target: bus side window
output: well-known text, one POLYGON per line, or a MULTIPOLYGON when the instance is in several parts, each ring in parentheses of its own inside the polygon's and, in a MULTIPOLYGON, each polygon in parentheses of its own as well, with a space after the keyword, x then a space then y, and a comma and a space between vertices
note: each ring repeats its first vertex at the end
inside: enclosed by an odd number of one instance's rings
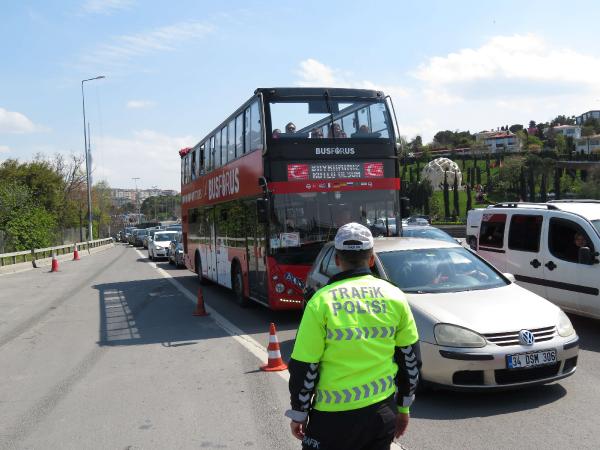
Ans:
POLYGON ((211 136, 210 139, 209 159, 209 163, 208 170, 213 170, 215 166, 214 164, 215 158, 215 136, 211 136))
POLYGON ((236 117, 235 122, 235 153, 234 157, 238 157, 243 154, 244 144, 243 138, 244 138, 243 128, 244 118, 244 114, 242 113, 236 117))
POLYGON ((231 120, 228 125, 227 154, 228 154, 227 159, 228 162, 235 160, 235 120, 231 120))
POLYGON ((257 101, 251 104, 251 116, 250 135, 251 143, 250 150, 263 150, 263 144, 262 140, 263 136, 262 129, 262 121, 259 108, 259 102, 257 101))
POLYGON ((214 161, 214 165, 213 168, 217 168, 220 167, 221 163, 221 131, 217 131, 215 138, 214 158, 213 163, 214 161))
POLYGON ((197 151, 195 150, 191 152, 190 162, 191 164, 190 172, 190 176, 191 180, 194 180, 196 177, 197 176, 196 171, 196 155, 197 151))
POLYGON ((205 173, 205 145, 204 143, 200 146, 199 153, 199 165, 198 163, 199 169, 199 174, 202 175, 205 173))
MULTIPOLYGON (((220 135, 221 133, 221 138, 220 159, 220 164, 221 166, 227 163, 227 126, 224 126, 221 130, 220 135)), ((219 154, 219 150, 217 148, 217 154, 219 154)), ((216 158, 219 159, 219 157, 216 158)))
POLYGON ((251 122, 250 107, 247 107, 244 113, 244 121, 245 125, 244 132, 244 153, 247 153, 251 151, 250 128, 251 122))

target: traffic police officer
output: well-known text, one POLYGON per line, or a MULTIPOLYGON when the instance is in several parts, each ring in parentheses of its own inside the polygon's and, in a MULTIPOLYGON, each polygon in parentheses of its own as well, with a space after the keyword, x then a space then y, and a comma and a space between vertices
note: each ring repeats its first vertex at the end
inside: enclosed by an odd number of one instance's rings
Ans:
POLYGON ((285 413, 291 420, 292 435, 302 440, 302 449, 388 450, 393 439, 403 434, 408 424, 410 406, 414 399, 419 373, 417 353, 418 335, 414 319, 404 294, 395 286, 372 275, 370 269, 374 265, 373 238, 368 228, 357 223, 349 223, 339 228, 335 238, 335 261, 341 272, 331 278, 328 284, 316 292, 306 306, 297 335, 289 367, 290 377, 291 409, 285 413))

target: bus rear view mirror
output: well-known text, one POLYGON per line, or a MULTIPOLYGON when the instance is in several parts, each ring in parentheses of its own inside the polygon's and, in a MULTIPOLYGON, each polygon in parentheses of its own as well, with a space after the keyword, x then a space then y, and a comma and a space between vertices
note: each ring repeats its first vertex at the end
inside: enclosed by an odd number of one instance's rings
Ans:
POLYGON ((263 224, 268 223, 269 201, 268 199, 260 198, 256 200, 257 212, 257 219, 259 223, 263 224))

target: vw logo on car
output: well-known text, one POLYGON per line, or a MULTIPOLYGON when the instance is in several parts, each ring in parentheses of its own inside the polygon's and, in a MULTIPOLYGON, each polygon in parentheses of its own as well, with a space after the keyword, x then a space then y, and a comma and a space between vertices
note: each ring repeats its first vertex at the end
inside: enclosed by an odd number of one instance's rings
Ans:
POLYGON ((531 331, 527 330, 521 330, 519 333, 519 340, 522 345, 533 345, 535 342, 535 337, 534 335, 531 331))

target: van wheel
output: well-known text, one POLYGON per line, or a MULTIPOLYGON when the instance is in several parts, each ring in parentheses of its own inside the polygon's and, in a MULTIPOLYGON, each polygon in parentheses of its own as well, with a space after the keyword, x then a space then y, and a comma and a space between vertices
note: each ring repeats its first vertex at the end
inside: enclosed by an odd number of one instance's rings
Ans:
POLYGON ((249 306, 250 302, 248 298, 244 295, 244 291, 243 276, 239 263, 234 263, 232 270, 232 285, 236 300, 239 305, 244 308, 249 306))
POLYGON ((208 280, 202 275, 202 271, 201 260, 199 253, 196 253, 195 260, 195 267, 198 279, 200 284, 204 285, 208 284, 208 280))

